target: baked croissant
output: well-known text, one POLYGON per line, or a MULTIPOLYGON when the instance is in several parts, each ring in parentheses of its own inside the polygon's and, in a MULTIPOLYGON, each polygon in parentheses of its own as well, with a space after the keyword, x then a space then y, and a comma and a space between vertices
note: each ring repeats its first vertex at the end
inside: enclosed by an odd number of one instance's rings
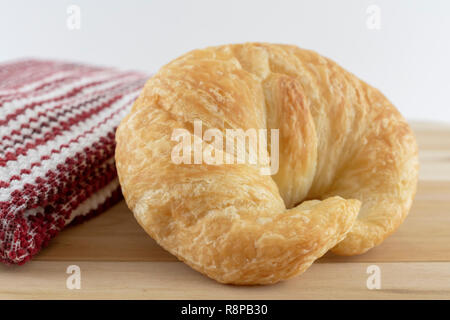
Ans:
MULTIPOLYGON (((214 47, 190 52, 165 65, 147 83, 127 116, 123 119, 116 133, 116 161, 121 187, 128 206, 146 232, 164 248, 195 269, 222 283, 243 284, 269 284, 300 274, 330 249, 339 256, 360 254, 379 244, 398 228, 408 214, 415 193, 418 176, 418 149, 412 131, 402 116, 381 93, 331 61, 314 52, 293 46, 261 43, 247 43, 214 47), (174 129, 182 129, 193 134, 195 121, 201 121, 204 129, 215 128, 224 134, 227 129, 279 129, 278 171, 274 175, 261 174, 261 164, 239 163, 218 165, 205 163, 174 163, 171 155, 178 142, 173 139, 174 129)), ((202 141, 202 145, 212 145, 207 141, 202 141)))

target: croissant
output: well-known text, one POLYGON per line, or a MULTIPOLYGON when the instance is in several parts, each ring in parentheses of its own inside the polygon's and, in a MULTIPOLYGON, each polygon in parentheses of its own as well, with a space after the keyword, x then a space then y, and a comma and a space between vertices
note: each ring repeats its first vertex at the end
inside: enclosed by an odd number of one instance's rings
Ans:
MULTIPOLYGON (((164 248, 195 269, 220 282, 234 284, 270 284, 302 273, 317 259, 330 250, 339 255, 354 255, 363 253, 379 244, 398 228, 408 214, 416 189, 418 174, 418 150, 412 130, 394 106, 377 90, 343 69, 334 62, 314 52, 294 46, 262 43, 247 43, 214 47, 192 51, 170 62, 149 79, 128 115, 124 118, 117 130, 116 163, 121 187, 128 206, 143 229, 164 248), (189 132, 198 145, 216 155, 239 156, 238 151, 248 156, 251 147, 233 147, 222 152, 216 145, 194 132, 196 120, 201 122, 203 131, 211 130, 224 136, 228 130, 278 130, 277 170, 264 175, 261 170, 266 164, 237 161, 220 164, 192 160, 193 152, 181 162, 173 160, 173 153, 180 141, 174 138, 174 131, 189 132)), ((267 136, 266 152, 271 154, 273 141, 267 136)))

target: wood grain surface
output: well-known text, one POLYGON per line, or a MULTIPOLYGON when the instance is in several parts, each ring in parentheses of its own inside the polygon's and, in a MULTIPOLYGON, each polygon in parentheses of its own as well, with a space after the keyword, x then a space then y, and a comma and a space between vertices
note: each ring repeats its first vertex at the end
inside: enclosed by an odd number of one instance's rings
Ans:
POLYGON ((83 224, 69 227, 58 236, 32 261, 23 266, 0 266, 0 299, 7 299, 224 299, 450 299, 450 126, 434 123, 412 123, 419 144, 421 169, 418 190, 410 215, 398 231, 379 246, 360 256, 342 257, 326 254, 301 276, 270 286, 240 287, 220 284, 194 271, 157 245, 139 226, 123 201, 103 214, 83 224), (81 289, 69 290, 66 286, 67 275, 66 270, 69 265, 78 265, 81 271, 81 289), (378 266, 381 274, 381 289, 368 289, 366 283, 369 276, 366 269, 372 265, 378 266))

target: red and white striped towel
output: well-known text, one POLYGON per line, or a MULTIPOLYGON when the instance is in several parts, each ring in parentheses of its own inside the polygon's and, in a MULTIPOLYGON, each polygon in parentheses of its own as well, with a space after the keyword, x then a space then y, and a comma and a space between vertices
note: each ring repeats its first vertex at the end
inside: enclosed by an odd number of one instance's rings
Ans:
POLYGON ((117 201, 121 196, 114 163, 115 129, 136 99, 148 76, 137 72, 124 72, 109 68, 102 68, 62 62, 34 60, 24 60, 0 65, 0 261, 9 264, 23 264, 38 252, 61 230, 71 222, 79 221, 102 211, 117 201))

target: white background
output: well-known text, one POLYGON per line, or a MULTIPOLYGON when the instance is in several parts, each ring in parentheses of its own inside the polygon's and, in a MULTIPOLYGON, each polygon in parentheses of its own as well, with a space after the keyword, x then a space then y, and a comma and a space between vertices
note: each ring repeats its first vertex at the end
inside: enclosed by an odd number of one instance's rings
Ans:
POLYGON ((0 62, 23 57, 56 58, 153 72, 172 59, 191 49, 212 45, 250 41, 262 41, 295 44, 304 48, 312 49, 336 61, 347 69, 381 90, 400 110, 408 119, 450 121, 450 1, 428 0, 381 0, 277 1, 213 0, 176 1, 140 1, 136 0, 118 1, 49 1, 0 0, 0 62), (73 3, 81 8, 81 29, 71 31, 67 26, 67 9, 73 3), (370 29, 366 25, 370 15, 366 10, 371 4, 380 8, 380 30, 370 29))

